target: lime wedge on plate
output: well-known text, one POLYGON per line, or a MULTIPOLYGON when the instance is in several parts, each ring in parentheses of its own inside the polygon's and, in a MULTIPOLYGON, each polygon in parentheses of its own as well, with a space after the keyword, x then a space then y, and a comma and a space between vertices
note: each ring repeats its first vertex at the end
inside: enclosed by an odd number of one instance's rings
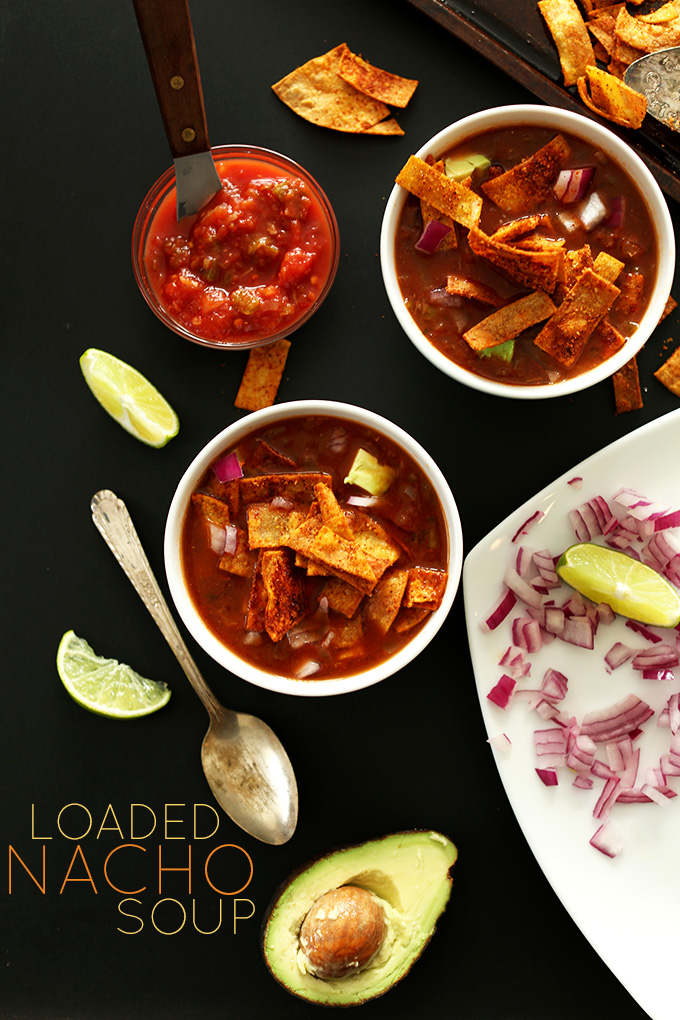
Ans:
POLYGON ((620 551, 592 543, 581 543, 572 546, 565 551, 557 563, 556 570, 560 578, 586 597, 596 603, 605 602, 618 614, 646 624, 662 627, 675 627, 680 621, 680 594, 667 580, 651 567, 620 551))
POLYGON ((173 409, 155 387, 138 371, 109 353, 91 347, 80 357, 80 366, 86 381, 94 395, 107 412, 125 429, 142 442, 157 448, 164 446, 179 431, 179 420, 173 409))
POLYGON ((95 713, 112 718, 135 718, 155 712, 168 702, 171 692, 165 684, 147 679, 138 674, 128 666, 115 660, 98 656, 84 639, 77 637, 72 630, 63 635, 58 649, 56 662, 59 675, 69 694, 81 706, 95 713))

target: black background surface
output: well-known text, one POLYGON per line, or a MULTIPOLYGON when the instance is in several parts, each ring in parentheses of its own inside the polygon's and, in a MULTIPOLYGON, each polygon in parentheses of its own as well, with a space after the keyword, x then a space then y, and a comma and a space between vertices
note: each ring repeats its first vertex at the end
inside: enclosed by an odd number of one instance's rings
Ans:
MULTIPOLYGON (((366 1017, 456 1016, 472 1020, 555 1020, 645 1016, 579 932, 544 878, 514 820, 485 739, 466 642, 462 591, 434 643, 404 671, 371 689, 334 699, 293 698, 262 691, 224 672, 191 643, 198 664, 223 703, 264 716, 286 745, 299 777, 301 812, 298 831, 283 848, 260 845, 223 818, 218 842, 237 844, 253 857, 255 918, 207 937, 188 926, 170 937, 150 925, 157 835, 123 881, 147 880, 141 934, 122 935, 117 896, 101 877, 104 858, 121 837, 96 830, 111 803, 127 841, 131 802, 190 818, 191 804, 211 802, 198 756, 207 718, 159 633, 90 521, 89 498, 102 486, 124 497, 163 587, 162 535, 167 507, 184 468, 207 440, 242 413, 232 405, 247 355, 215 352, 186 343, 158 323, 137 291, 130 264, 130 237, 138 204, 171 161, 131 4, 36 1, 6 6, 0 18, 3 75, 2 258, 3 645, 1 707, 2 837, 39 874, 42 842, 48 847, 46 894, 15 866, 13 894, 2 880, 0 1011, 11 1018, 290 1018, 311 1016, 318 1008, 290 997, 272 980, 259 957, 258 926, 275 887, 296 867, 329 848, 408 828, 439 828, 460 847, 452 898, 433 941, 409 977, 385 997, 361 1007, 366 1017), (156 715, 128 725, 86 714, 64 694, 53 664, 60 637, 70 628, 107 654, 173 686, 172 702, 156 715), (181 416, 180 435, 159 452, 134 441, 99 408, 83 381, 77 359, 90 345, 111 351, 149 376, 181 416), (84 804, 94 817, 93 832, 81 841, 95 884, 71 882, 59 893, 76 842, 59 837, 56 820, 61 807, 84 804)), ((453 383, 418 354, 397 325, 384 294, 378 256, 380 220, 395 174, 412 151, 448 123, 483 107, 533 101, 530 95, 408 5, 394 0, 344 0, 340 3, 193 0, 192 13, 212 143, 249 142, 285 152, 311 170, 329 195, 339 221, 342 251, 336 283, 323 308, 295 335, 278 399, 316 397, 355 402, 395 421, 425 446, 446 474, 458 503, 468 550, 517 506, 584 457, 678 404, 652 377, 667 338, 677 334, 677 315, 666 321, 640 355, 644 410, 616 417, 610 381, 569 398, 525 402, 493 398, 453 383), (284 108, 269 87, 293 67, 343 41, 377 65, 422 82, 401 120, 404 138, 357 137, 316 128, 284 108)), ((184 826, 185 841, 163 841, 166 863, 182 866, 193 841, 198 919, 208 929, 215 898, 199 878, 205 851, 184 826)), ((162 893, 190 906, 185 877, 165 881, 162 893)), ((244 860, 235 852, 234 877, 244 860)))

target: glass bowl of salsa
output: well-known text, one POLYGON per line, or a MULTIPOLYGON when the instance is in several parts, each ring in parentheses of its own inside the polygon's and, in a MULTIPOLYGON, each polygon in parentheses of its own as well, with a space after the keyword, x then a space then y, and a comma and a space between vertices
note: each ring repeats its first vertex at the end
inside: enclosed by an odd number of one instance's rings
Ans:
POLYGON ((276 405, 248 415, 224 429, 197 454, 180 481, 168 512, 164 544, 166 572, 172 597, 183 622, 200 646, 220 665, 248 682, 276 692, 306 696, 336 695, 361 689, 391 676, 418 655, 435 636, 449 612, 459 584, 463 551, 461 526, 456 503, 443 474, 423 448, 398 426, 367 410, 348 404, 318 400, 303 400, 276 405))
POLYGON ((382 225, 380 248, 384 286, 398 322, 419 351, 444 373, 461 383, 490 394, 529 399, 568 395, 597 383, 623 367, 644 345, 663 316, 674 274, 675 246, 672 222, 661 190, 645 164, 622 139, 593 120, 558 108, 526 105, 497 108, 474 114, 447 127, 425 143, 399 175, 387 203, 382 225), (445 217, 440 208, 448 202, 455 217, 445 217))
POLYGON ((154 185, 142 203, 134 225, 132 243, 133 268, 140 291, 158 318, 177 334, 200 345, 224 349, 245 349, 269 343, 288 335, 308 321, 324 301, 334 280, 339 258, 339 232, 332 206, 316 180, 303 168, 284 155, 254 146, 222 145, 211 150, 223 188, 196 214, 176 220, 175 166, 169 168, 154 185))

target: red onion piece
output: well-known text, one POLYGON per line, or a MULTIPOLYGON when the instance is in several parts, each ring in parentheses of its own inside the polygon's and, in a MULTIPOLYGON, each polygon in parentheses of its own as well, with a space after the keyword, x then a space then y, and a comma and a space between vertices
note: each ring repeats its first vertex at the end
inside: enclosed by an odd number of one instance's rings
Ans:
POLYGON ((623 196, 614 196, 611 201, 610 214, 607 220, 607 226, 613 229, 618 229, 622 227, 624 221, 625 211, 625 201, 623 196))
POLYGON ((625 842, 619 830, 608 820, 603 825, 598 828, 593 836, 590 840, 590 845, 610 858, 614 858, 624 849, 625 842))
POLYGON ((544 511, 536 511, 522 524, 513 537, 511 541, 514 543, 520 535, 526 535, 531 527, 542 520, 545 515, 544 511))
POLYGON ((666 529, 680 526, 680 510, 677 510, 654 519, 654 532, 662 531, 666 529))
POLYGON ((537 592, 523 579, 519 576, 514 568, 508 566, 503 579, 505 584, 521 601, 530 606, 537 609, 541 608, 542 604, 542 596, 537 592))
POLYGON ((580 168, 561 171, 554 186, 555 197, 564 204, 571 204, 584 198, 592 181, 596 167, 590 166, 580 168))
POLYGON ((583 480, 582 476, 575 476, 568 480, 567 484, 572 485, 576 488, 580 489, 582 486, 583 480))
POLYGON ((669 645, 662 643, 640 651, 635 655, 632 661, 633 668, 640 670, 655 668, 659 668, 677 666, 680 662, 680 658, 676 649, 669 645))
POLYGON ((209 532, 209 542, 211 550, 218 556, 222 556, 225 551, 226 537, 225 527, 217 525, 212 522, 208 522, 209 532))
POLYGON ((216 476, 220 482, 227 482, 242 477, 243 474, 241 465, 236 451, 232 451, 219 459, 212 464, 212 469, 216 476))
POLYGON ((516 686, 516 681, 506 674, 503 674, 498 682, 487 695, 488 699, 501 708, 506 709, 509 704, 516 686))
POLYGON ((427 254, 433 254, 439 244, 451 231, 451 227, 436 219, 430 219, 425 225, 423 230, 419 238, 415 244, 417 250, 427 254))
POLYGON ((578 214, 585 230, 589 232, 605 220, 608 214, 608 210, 597 191, 591 193, 578 210, 578 214))
POLYGON ((626 662, 632 659, 636 653, 635 649, 625 645, 621 642, 616 642, 609 650, 604 657, 606 664, 613 670, 618 668, 626 662))
POLYGON ((504 733, 496 735, 489 738, 488 742, 495 750, 504 753, 511 751, 511 742, 509 737, 504 733))
POLYGON ((227 525, 225 529, 225 542, 224 551, 226 554, 233 555, 236 551, 238 539, 238 529, 233 525, 227 525))
POLYGON ((652 708, 635 695, 631 694, 616 704, 607 708, 588 713, 582 718, 581 731, 589 736, 596 742, 606 742, 615 740, 619 737, 631 734, 645 721, 654 714, 652 708))
POLYGON ((558 785, 558 778, 557 773, 554 768, 535 768, 536 773, 545 786, 552 787, 558 785))
POLYGON ((492 608, 485 620, 480 623, 482 629, 493 631, 502 623, 516 603, 516 597, 514 593, 506 588, 492 608))

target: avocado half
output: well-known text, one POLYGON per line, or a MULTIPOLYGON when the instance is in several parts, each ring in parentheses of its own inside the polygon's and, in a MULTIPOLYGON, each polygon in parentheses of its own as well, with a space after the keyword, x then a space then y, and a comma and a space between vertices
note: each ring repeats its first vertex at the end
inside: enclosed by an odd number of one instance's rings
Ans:
POLYGON ((447 905, 452 885, 451 869, 457 858, 457 849, 448 838, 435 831, 412 831, 392 834, 366 843, 335 850, 298 870, 283 885, 277 894, 264 921, 262 946, 265 961, 272 974, 290 993, 315 1003, 332 1006, 357 1005, 385 993, 406 975, 434 933, 437 921, 447 905), (374 894, 384 909, 386 932, 382 946, 365 968, 341 978, 322 979, 309 972, 299 938, 303 921, 316 901, 325 894, 343 886, 357 886, 374 894))

